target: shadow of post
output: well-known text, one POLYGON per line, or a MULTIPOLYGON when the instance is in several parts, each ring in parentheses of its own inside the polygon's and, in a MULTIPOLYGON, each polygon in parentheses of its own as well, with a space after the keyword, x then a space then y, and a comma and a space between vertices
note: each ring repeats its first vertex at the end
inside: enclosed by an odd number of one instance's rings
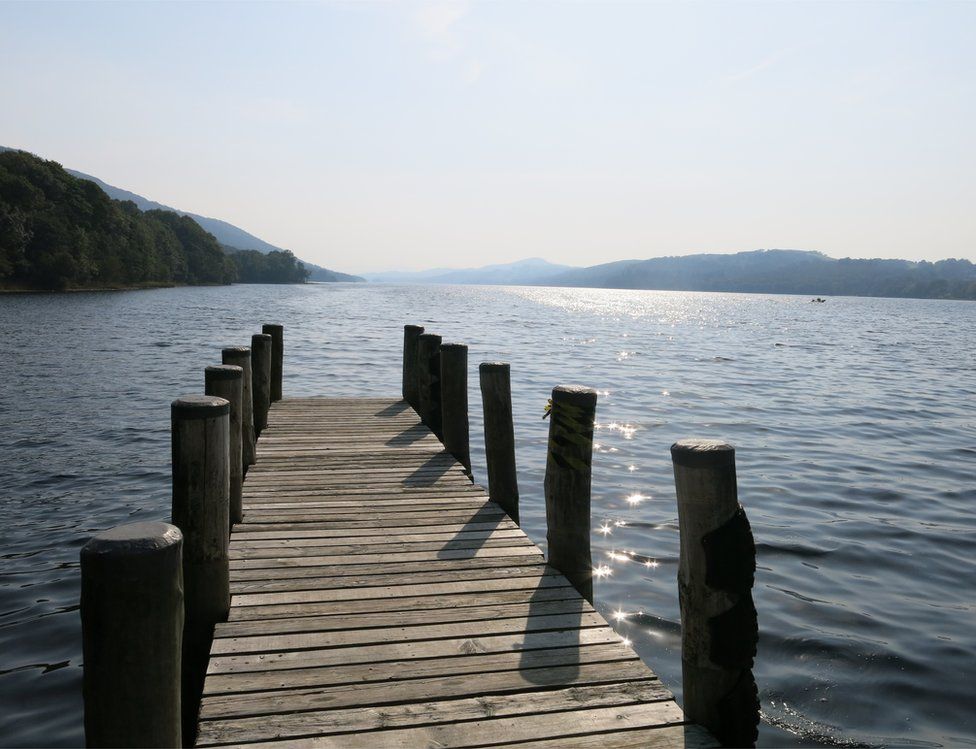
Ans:
POLYGON ((443 451, 431 456, 412 473, 403 479, 403 486, 411 488, 426 487, 432 487, 452 469, 457 464, 449 453, 443 451))
POLYGON ((483 508, 476 512, 472 518, 464 523, 460 530, 456 532, 454 537, 445 543, 443 547, 437 551, 437 558, 442 560, 449 559, 473 559, 479 550, 483 548, 485 543, 508 518, 506 515, 499 516, 496 510, 486 504, 483 508))
POLYGON ((416 424, 405 429, 388 439, 384 444, 389 447, 402 446, 406 446, 420 441, 432 433, 424 424, 416 424))
POLYGON ((411 406, 404 400, 400 400, 375 412, 374 416, 382 417, 395 416, 408 411, 412 410, 411 406))
POLYGON ((584 599, 577 595, 566 601, 562 601, 558 609, 561 613, 553 615, 554 604, 541 578, 540 583, 531 595, 527 617, 527 627, 521 650, 519 665, 521 675, 529 683, 542 686, 568 686, 574 683, 579 675, 580 663, 580 640, 579 636, 583 613, 592 609, 584 599), (547 616, 551 619, 543 628, 535 629, 532 618, 547 616))

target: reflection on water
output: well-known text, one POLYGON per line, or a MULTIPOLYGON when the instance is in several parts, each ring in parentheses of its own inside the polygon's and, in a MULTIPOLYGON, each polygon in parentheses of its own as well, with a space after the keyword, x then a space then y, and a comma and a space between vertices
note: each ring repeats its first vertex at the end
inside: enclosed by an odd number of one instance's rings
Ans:
POLYGON ((219 362, 221 347, 243 343, 267 321, 286 325, 285 394, 388 395, 399 393, 402 325, 410 321, 469 345, 472 454, 476 481, 485 481, 476 364, 486 359, 511 361, 523 528, 544 547, 545 519, 542 491, 548 423, 541 418, 553 385, 581 382, 599 389, 593 476, 595 604, 680 696, 680 637, 676 585, 678 541, 669 445, 681 437, 700 436, 724 439, 737 446, 740 498, 746 505, 759 550, 755 594, 761 629, 756 672, 765 714, 760 742, 812 741, 834 745, 975 745, 976 601, 976 486, 971 482, 976 436, 972 354, 976 305, 959 302, 833 299, 820 306, 794 297, 566 289, 314 285, 179 289, 139 292, 1 297, 0 496, 4 521, 0 528, 0 743, 22 745, 82 744, 77 560, 80 547, 92 533, 118 523, 169 516, 169 401, 179 394, 202 391, 204 366, 219 362))

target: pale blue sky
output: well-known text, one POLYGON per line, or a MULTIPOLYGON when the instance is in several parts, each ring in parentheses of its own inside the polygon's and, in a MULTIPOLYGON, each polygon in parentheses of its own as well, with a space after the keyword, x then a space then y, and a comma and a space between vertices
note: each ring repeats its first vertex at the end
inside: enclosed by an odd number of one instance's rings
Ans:
POLYGON ((307 259, 341 270, 362 271, 395 267, 470 266, 540 255, 555 262, 590 264, 625 258, 776 247, 816 249, 836 257, 976 258, 976 3, 425 3, 0 4, 0 144, 27 149, 161 202, 232 222, 307 259))

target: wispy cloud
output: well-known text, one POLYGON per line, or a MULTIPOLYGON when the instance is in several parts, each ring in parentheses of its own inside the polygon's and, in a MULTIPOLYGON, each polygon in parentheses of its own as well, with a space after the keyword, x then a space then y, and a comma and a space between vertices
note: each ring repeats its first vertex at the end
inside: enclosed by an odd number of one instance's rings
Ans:
POLYGON ((469 11, 469 3, 444 1, 423 3, 414 14, 413 21, 416 28, 429 45, 432 58, 442 60, 456 57, 462 50, 461 38, 456 28, 458 23, 469 11))
POLYGON ((748 68, 726 76, 728 81, 738 81, 747 79, 773 66, 780 61, 789 50, 780 50, 769 55, 758 63, 748 68))
POLYGON ((814 46, 812 42, 807 41, 776 49, 768 54, 755 64, 742 70, 725 75, 726 80, 733 81, 745 80, 776 67, 789 58, 803 53, 814 46))
POLYGON ((451 62, 457 66, 462 81, 467 85, 473 85, 480 79, 486 68, 484 60, 472 55, 465 43, 462 31, 459 27, 470 12, 470 6, 468 2, 460 0, 455 1, 443 0, 438 2, 426 2, 416 8, 412 19, 414 27, 426 45, 430 59, 437 62, 451 62))

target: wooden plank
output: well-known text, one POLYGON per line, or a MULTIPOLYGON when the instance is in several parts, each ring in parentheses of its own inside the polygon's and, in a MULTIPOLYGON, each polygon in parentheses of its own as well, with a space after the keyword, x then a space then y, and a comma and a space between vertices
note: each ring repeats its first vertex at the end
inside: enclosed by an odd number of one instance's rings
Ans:
POLYGON ((402 584, 324 588, 314 590, 268 593, 243 594, 234 597, 232 609, 253 606, 303 602, 307 603, 372 598, 389 598, 409 596, 450 594, 491 590, 507 590, 543 587, 561 587, 569 584, 563 576, 556 574, 537 576, 539 564, 532 568, 534 576, 508 579, 493 578, 489 580, 477 579, 450 579, 440 582, 425 582, 413 584, 402 584))
MULTIPOLYGON (((330 555, 245 559, 230 560, 230 570, 291 566, 339 566, 365 564, 392 565, 401 560, 405 562, 429 560, 433 555, 429 552, 417 552, 415 553, 384 553, 360 554, 353 556, 340 556, 330 555)), ((541 552, 534 546, 512 547, 445 550, 437 553, 437 559, 472 559, 490 557, 503 557, 526 556, 541 560, 541 552)))
POLYGON ((591 627, 607 627, 604 619, 596 612, 545 616, 533 616, 496 620, 488 624, 481 622, 469 622, 429 625, 395 626, 379 629, 321 631, 294 634, 218 638, 213 641, 211 654, 269 653, 278 651, 299 650, 433 639, 449 639, 477 637, 484 634, 527 633, 549 630, 581 629, 591 627))
POLYGON ((338 615, 352 613, 384 612, 391 614, 422 608, 428 611, 444 608, 457 608, 576 599, 578 595, 573 587, 565 585, 551 588, 491 591, 478 590, 456 595, 432 595, 407 597, 359 598, 348 601, 332 601, 325 603, 305 603, 238 607, 227 623, 320 615, 338 615))
POLYGON ((440 552, 459 550, 474 550, 484 548, 510 548, 526 547, 538 552, 537 547, 524 537, 483 538, 452 540, 418 541, 399 543, 378 544, 365 543, 354 545, 314 545, 307 542, 300 545, 290 545, 286 542, 256 548, 252 546, 236 545, 230 552, 230 559, 284 558, 311 555, 342 555, 359 556, 372 555, 381 550, 386 555, 394 553, 404 553, 404 559, 410 553, 432 552, 442 559, 447 557, 441 556, 440 552))
POLYGON ((289 498, 283 501, 302 501, 306 498, 334 498, 338 500, 358 499, 362 501, 368 501, 375 497, 385 497, 389 499, 407 499, 434 496, 465 497, 471 495, 484 499, 484 489, 478 486, 468 484, 450 488, 450 493, 441 488, 405 486, 395 487, 348 487, 339 491, 316 488, 300 489, 289 489, 286 493, 272 489, 261 491, 251 488, 245 488, 245 494, 249 499, 265 501, 284 496, 289 498))
POLYGON ((587 734, 581 736, 550 738, 524 742, 497 744, 492 746, 514 749, 582 749, 660 749, 710 749, 722 746, 704 729, 694 724, 682 724, 655 728, 587 734))
POLYGON ((521 691, 532 691, 554 686, 565 687, 581 684, 617 683, 622 681, 647 679, 649 670, 638 660, 596 664, 587 664, 487 673, 473 679, 469 674, 363 684, 213 695, 208 695, 201 707, 201 719, 253 716, 317 709, 380 705, 521 691))
MULTIPOLYGON (((400 533, 392 532, 378 533, 371 537, 365 534, 358 534, 359 540, 380 546, 416 542, 440 541, 445 542, 467 540, 509 538, 525 538, 521 530, 516 527, 494 527, 484 530, 466 530, 467 526, 462 525, 451 531, 400 533)), ((235 540, 235 548, 271 548, 283 544, 291 544, 297 546, 317 546, 330 545, 337 546, 349 543, 349 534, 320 532, 316 535, 310 536, 306 535, 293 537, 266 538, 258 537, 252 538, 243 533, 237 534, 235 540)))
POLYGON ((354 733, 424 724, 471 721, 494 717, 509 717, 522 714, 560 713, 582 707, 599 707, 657 701, 670 698, 670 694, 656 678, 647 680, 596 686, 587 686, 527 693, 488 695, 482 697, 392 705, 381 708, 361 708, 303 712, 227 720, 206 720, 201 723, 197 746, 207 746, 258 741, 273 738, 287 739, 341 733, 354 733))
POLYGON ((392 519, 388 513, 373 514, 366 512, 356 514, 329 515, 326 520, 320 515, 310 515, 306 520, 291 518, 278 523, 267 518, 259 522, 249 522, 246 504, 244 522, 234 528, 240 528, 246 532, 262 530, 279 530, 290 526, 297 530, 374 528, 415 526, 420 527, 431 527, 444 524, 451 525, 459 523, 463 524, 491 521, 504 522, 507 516, 494 506, 486 506, 476 511, 454 511, 401 513, 392 519))
POLYGON ((259 620, 225 622, 216 624, 214 638, 339 630, 377 628, 388 628, 393 618, 398 626, 427 625, 446 623, 473 622, 486 623, 491 620, 569 614, 592 610, 573 597, 546 601, 532 601, 520 603, 463 607, 419 607, 412 610, 398 610, 395 617, 390 617, 391 611, 347 611, 342 615, 336 615, 322 611, 291 617, 277 617, 259 620))
POLYGON ((621 726, 639 729, 681 727, 682 712, 673 701, 577 710, 558 714, 531 715, 466 722, 461 724, 448 722, 425 726, 346 735, 320 736, 276 742, 255 742, 254 747, 272 746, 299 749, 375 749, 385 747, 473 747, 516 743, 520 745, 530 741, 552 742, 581 735, 605 737, 607 732, 621 733, 621 726))
MULTIPOLYGON (((481 580, 482 584, 473 588, 475 593, 497 590, 528 590, 536 588, 541 565, 537 560, 530 557, 515 558, 494 558, 415 563, 406 567, 403 573, 392 573, 386 568, 378 569, 374 566, 353 566, 342 568, 340 576, 330 567, 295 567, 238 571, 230 586, 233 595, 285 591, 386 587, 408 585, 427 587, 427 583, 459 582, 481 580), (434 567, 425 571, 426 566, 434 567)), ((560 581, 549 584, 565 584, 560 581)))
MULTIPOLYGON (((284 651, 273 653, 253 653, 237 655, 212 654, 208 667, 208 673, 218 673, 337 666, 359 663, 378 663, 414 659, 447 658, 465 655, 511 652, 521 653, 536 649, 577 648, 593 645, 619 643, 622 638, 607 627, 589 629, 556 631, 534 633, 527 641, 524 633, 423 641, 406 641, 355 647, 284 651)), ((648 678, 654 675, 648 670, 644 673, 648 678)))
POLYGON ((280 669, 269 669, 262 671, 240 671, 224 674, 212 674, 207 678, 206 694, 226 694, 368 683, 467 674, 480 676, 487 673, 579 665, 585 663, 606 663, 636 660, 636 654, 618 642, 577 648, 560 648, 491 654, 459 655, 443 658, 428 658, 353 665, 349 664, 314 668, 280 669))
MULTIPOLYGON (((244 504, 251 522, 265 522, 270 518, 280 517, 286 522, 294 517, 313 517, 319 519, 323 517, 341 517, 347 515, 355 516, 355 507, 348 504, 333 506, 310 502, 281 508, 256 505, 252 503, 244 504)), ((429 513, 452 512, 476 512, 484 506, 484 502, 479 502, 466 498, 455 499, 431 500, 424 502, 409 501, 391 502, 379 502, 370 504, 371 517, 387 514, 422 512, 429 513)))

